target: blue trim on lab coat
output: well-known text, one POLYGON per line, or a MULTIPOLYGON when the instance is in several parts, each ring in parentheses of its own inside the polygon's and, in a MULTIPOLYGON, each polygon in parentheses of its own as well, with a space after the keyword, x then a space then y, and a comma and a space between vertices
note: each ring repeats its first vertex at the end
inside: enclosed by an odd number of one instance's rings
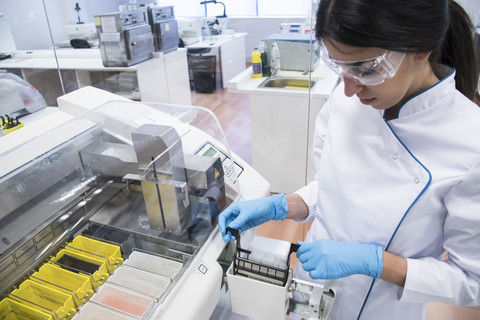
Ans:
MULTIPOLYGON (((425 192, 430 185, 432 180, 432 176, 430 171, 420 162, 406 146, 397 135, 386 120, 385 122, 396 138, 414 159, 419 164, 425 169, 429 176, 428 182, 417 197, 412 203, 403 216, 396 228, 385 249, 387 251, 395 236, 397 232, 410 210, 413 206, 425 192)), ((357 320, 361 318, 362 313, 370 295, 376 280, 374 278, 368 292, 361 309, 357 318, 357 320)))

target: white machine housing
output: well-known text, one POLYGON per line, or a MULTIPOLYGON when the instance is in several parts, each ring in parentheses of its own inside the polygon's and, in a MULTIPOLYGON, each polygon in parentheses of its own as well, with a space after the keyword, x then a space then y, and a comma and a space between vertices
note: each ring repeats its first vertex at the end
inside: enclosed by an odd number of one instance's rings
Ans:
MULTIPOLYGON (((136 103, 107 92, 91 87, 86 87, 58 98, 59 110, 45 109, 45 116, 27 121, 24 129, 0 138, 5 151, 0 155, 4 163, 0 171, 0 187, 8 186, 12 178, 26 170, 26 174, 45 161, 56 161, 57 149, 60 161, 64 155, 74 159, 77 147, 82 154, 91 136, 96 136, 101 129, 106 135, 128 147, 128 132, 145 124, 159 124, 174 127, 182 139, 183 152, 220 158, 224 167, 226 191, 229 201, 251 199, 269 195, 269 184, 246 163, 228 150, 215 118, 203 117, 208 133, 191 124, 200 115, 212 114, 199 107, 166 105, 159 106, 136 103), (46 119, 58 124, 58 128, 46 128, 40 124, 46 119)), ((121 185, 119 178, 114 176, 112 180, 95 188, 95 176, 89 176, 88 160, 84 156, 85 181, 69 183, 70 177, 62 176, 62 172, 78 165, 67 158, 47 183, 54 186, 62 185, 67 181, 68 189, 53 188, 52 199, 36 199, 32 204, 40 202, 42 206, 41 212, 33 207, 24 209, 22 203, 29 195, 6 190, 1 199, 12 197, 13 201, 0 218, 7 223, 0 228, 3 238, 0 263, 0 295, 9 295, 28 275, 53 254, 64 242, 85 229, 83 225, 93 223, 129 230, 125 225, 117 225, 124 215, 121 206, 117 208, 121 214, 111 218, 108 209, 117 210, 115 199, 127 199, 121 192, 113 196, 112 201, 100 205, 98 197, 109 189, 111 184, 121 185), (81 195, 75 206, 63 213, 61 207, 75 198, 77 194, 81 195), (34 243, 34 239, 43 239, 33 247, 25 246, 34 243), (93 185, 94 189, 85 194, 82 190, 93 185), (21 217, 21 221, 16 220, 10 225, 11 217, 21 217), (40 216, 33 219, 29 215, 34 211, 40 216), (42 215, 47 215, 46 220, 39 221, 42 215), (48 209, 50 205, 54 206, 50 214, 48 209), (19 229, 6 231, 14 226, 19 229)), ((224 271, 218 260, 232 258, 225 250, 226 245, 214 223, 211 227, 198 229, 198 234, 189 238, 147 228, 145 236, 136 240, 135 245, 142 244, 140 250, 155 253, 156 248, 167 250, 163 254, 182 262, 183 266, 161 298, 156 300, 141 319, 209 319, 219 300, 224 271), (175 246, 164 248, 164 242, 175 246), (184 247, 189 251, 178 251, 184 247), (148 242, 150 238, 156 242, 148 242)), ((89 309, 79 306, 75 318, 81 319, 89 309)), ((106 172, 112 169, 108 164, 119 164, 117 160, 106 162, 106 172)), ((127 156, 123 166, 130 167, 127 156)), ((105 148, 105 156, 111 151, 105 148)), ((140 207, 133 211, 142 211, 140 207)), ((139 229, 146 227, 142 223, 139 229)))

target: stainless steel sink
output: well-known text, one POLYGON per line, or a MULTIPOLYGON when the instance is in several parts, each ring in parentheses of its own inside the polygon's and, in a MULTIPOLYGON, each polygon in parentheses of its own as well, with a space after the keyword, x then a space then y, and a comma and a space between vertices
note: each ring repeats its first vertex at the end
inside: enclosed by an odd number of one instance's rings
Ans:
POLYGON ((263 87, 266 88, 270 88, 293 89, 298 89, 303 90, 301 89, 307 90, 315 85, 317 79, 310 79, 312 80, 289 77, 269 77, 263 82, 259 85, 259 88, 263 87))

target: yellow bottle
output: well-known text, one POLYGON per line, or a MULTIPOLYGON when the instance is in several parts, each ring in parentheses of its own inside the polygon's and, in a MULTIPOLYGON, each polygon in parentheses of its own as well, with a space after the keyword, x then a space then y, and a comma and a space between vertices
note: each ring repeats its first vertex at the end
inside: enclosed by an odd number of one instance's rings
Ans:
POLYGON ((262 65, 261 54, 258 50, 258 48, 254 48, 254 50, 252 53, 252 67, 253 71, 252 74, 252 78, 261 78, 262 76, 262 65))

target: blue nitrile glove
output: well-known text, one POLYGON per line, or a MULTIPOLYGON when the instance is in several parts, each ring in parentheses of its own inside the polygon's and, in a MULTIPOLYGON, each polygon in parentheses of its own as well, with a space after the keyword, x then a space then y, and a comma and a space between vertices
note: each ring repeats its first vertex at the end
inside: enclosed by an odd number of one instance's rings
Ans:
POLYGON ((219 229, 223 236, 224 241, 236 240, 231 234, 226 232, 226 228, 229 227, 236 229, 241 233, 246 230, 264 223, 271 220, 284 220, 288 211, 288 205, 284 194, 277 194, 272 196, 253 200, 243 201, 238 201, 234 202, 221 213, 218 218, 218 223, 219 229))
POLYGON ((311 242, 297 242, 300 246, 297 251, 296 254, 304 269, 309 272, 311 279, 335 279, 345 277, 356 274, 363 274, 375 278, 381 277, 383 265, 383 251, 381 247, 375 244, 360 244, 323 239, 311 242))

